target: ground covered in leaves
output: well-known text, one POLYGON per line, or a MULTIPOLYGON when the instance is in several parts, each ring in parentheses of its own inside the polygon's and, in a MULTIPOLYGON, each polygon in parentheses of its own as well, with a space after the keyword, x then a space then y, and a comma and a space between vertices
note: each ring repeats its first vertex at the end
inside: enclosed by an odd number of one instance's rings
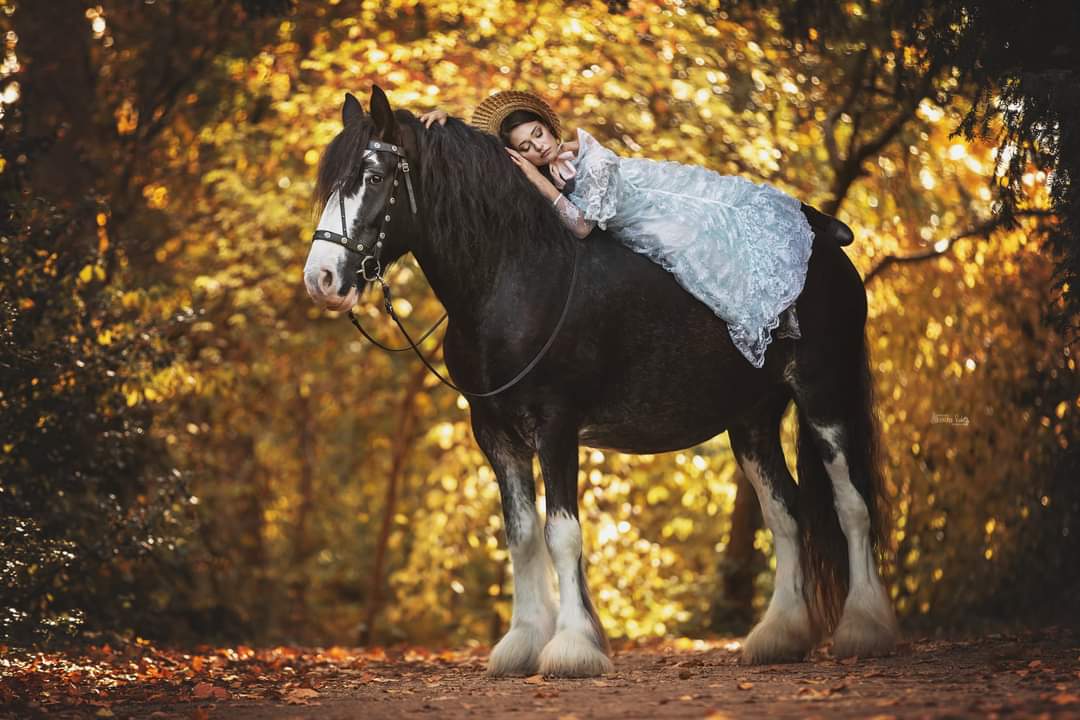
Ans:
POLYGON ((823 649, 805 663, 751 667, 738 664, 738 641, 672 641, 659 644, 627 646, 614 654, 615 673, 597 679, 489 678, 484 674, 487 648, 435 652, 420 648, 376 649, 206 648, 190 653, 161 649, 141 640, 118 647, 98 646, 76 653, 27 653, 0 647, 0 717, 99 718, 342 718, 414 715, 437 717, 491 716, 577 718, 875 717, 880 718, 983 716, 1080 717, 1080 635, 1073 630, 1052 628, 1019 634, 994 634, 963 640, 916 640, 903 644, 895 655, 884 658, 835 660, 823 649))

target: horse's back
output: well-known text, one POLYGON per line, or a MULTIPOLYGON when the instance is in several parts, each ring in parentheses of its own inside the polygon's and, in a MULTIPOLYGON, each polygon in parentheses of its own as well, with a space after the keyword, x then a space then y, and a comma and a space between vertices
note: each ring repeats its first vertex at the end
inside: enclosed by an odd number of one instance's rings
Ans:
MULTIPOLYGON (((753 367, 733 344, 726 323, 681 287, 672 275, 648 258, 629 250, 606 232, 596 231, 579 245, 578 276, 567 318, 548 354, 524 382, 504 397, 482 402, 512 424, 541 425, 549 418, 573 418, 584 444, 638 453, 664 452, 698 444, 726 430, 757 403, 785 391, 786 374, 795 358, 796 342, 827 354, 827 338, 807 339, 809 334, 830 333, 835 321, 829 313, 857 312, 858 299, 853 300, 848 282, 832 282, 848 272, 862 293, 857 273, 839 246, 822 242, 811 255, 806 286, 796 305, 804 340, 773 338, 762 369, 753 367)), ((524 364, 547 338, 562 306, 549 306, 521 346, 530 349, 507 363, 503 375, 524 364)), ((507 323, 521 311, 507 307, 507 323)))
POLYGON ((707 307, 684 290, 672 275, 646 257, 630 251, 605 233, 595 233, 583 244, 580 292, 575 303, 575 316, 566 339, 571 359, 585 362, 589 372, 569 398, 581 418, 582 438, 587 444, 636 452, 662 452, 702 442, 722 432, 780 376, 776 367, 753 368, 734 346, 725 323, 707 307))

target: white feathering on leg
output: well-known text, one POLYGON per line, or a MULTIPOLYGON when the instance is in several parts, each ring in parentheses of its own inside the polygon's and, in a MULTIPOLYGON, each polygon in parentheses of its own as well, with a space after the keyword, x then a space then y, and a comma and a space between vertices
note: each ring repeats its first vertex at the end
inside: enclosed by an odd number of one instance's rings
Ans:
POLYGON ((604 644, 602 638, 598 638, 591 615, 585 607, 582 598, 587 589, 580 586, 579 579, 582 545, 579 521, 562 512, 549 516, 547 533, 549 550, 558 576, 560 601, 556 634, 544 648, 540 656, 540 671, 543 675, 566 677, 591 677, 612 671, 612 663, 601 649, 604 644))
POLYGON ((851 482, 849 466, 842 451, 842 429, 837 426, 814 426, 814 430, 834 452, 833 460, 825 463, 833 488, 836 509, 841 527, 848 544, 850 587, 838 625, 833 634, 833 653, 840 657, 878 655, 890 652, 894 649, 899 633, 894 611, 879 575, 870 540, 870 516, 865 501, 851 482))
POLYGON ((527 498, 517 498, 513 506, 522 510, 514 519, 520 539, 510 546, 514 586, 511 628, 493 649, 489 659, 488 673, 495 676, 536 674, 540 663, 540 653, 552 638, 555 630, 556 608, 553 596, 551 563, 535 507, 527 498))
POLYGON ((743 649, 743 661, 756 664, 803 659, 814 645, 815 637, 802 590, 802 575, 799 556, 797 523, 779 499, 774 497, 759 464, 748 458, 740 458, 740 465, 757 493, 766 524, 772 533, 776 558, 776 571, 773 594, 765 615, 746 638, 743 649))

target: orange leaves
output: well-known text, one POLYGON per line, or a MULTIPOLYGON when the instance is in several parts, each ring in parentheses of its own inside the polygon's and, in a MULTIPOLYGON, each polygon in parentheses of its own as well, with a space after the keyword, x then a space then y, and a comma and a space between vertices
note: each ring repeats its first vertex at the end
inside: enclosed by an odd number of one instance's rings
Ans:
POLYGON ((230 697, 229 692, 225 689, 206 682, 201 682, 196 685, 192 692, 192 697, 197 700, 224 700, 230 697))
MULTIPOLYGON (((284 646, 257 650, 248 646, 205 648, 194 655, 161 648, 141 639, 115 649, 108 644, 88 648, 81 654, 47 653, 23 654, 10 652, 3 655, 2 665, 7 682, 0 682, 0 701, 37 703, 42 706, 99 707, 98 713, 120 702, 219 703, 237 699, 271 699, 294 705, 317 705, 322 679, 328 673, 350 672, 370 664, 390 661, 382 648, 358 650, 337 646, 320 651, 284 646)), ((397 657, 408 663, 433 664, 467 661, 470 656, 461 652, 434 653, 424 648, 415 648, 397 657)), ((360 670, 360 681, 391 681, 360 670)))
POLYGON ((292 705, 304 705, 319 704, 312 700, 319 697, 319 692, 309 688, 296 688, 286 693, 283 698, 286 703, 292 705))
POLYGON ((139 113, 133 102, 130 98, 126 98, 115 111, 116 128, 119 135, 129 135, 135 132, 139 124, 139 113))

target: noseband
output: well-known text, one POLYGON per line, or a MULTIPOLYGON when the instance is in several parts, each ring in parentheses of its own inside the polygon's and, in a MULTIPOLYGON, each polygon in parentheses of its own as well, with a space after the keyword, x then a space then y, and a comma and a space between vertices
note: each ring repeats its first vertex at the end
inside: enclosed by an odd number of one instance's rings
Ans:
POLYGON ((378 341, 365 330, 350 310, 349 319, 365 338, 383 350, 395 353, 412 349, 427 368, 445 385, 465 395, 476 397, 488 397, 496 395, 515 385, 527 375, 545 355, 553 343, 567 316, 576 282, 578 263, 577 243, 574 244, 573 264, 567 296, 559 319, 549 338, 530 362, 513 378, 495 389, 483 392, 468 391, 454 384, 435 369, 424 356, 418 347, 447 317, 447 312, 417 341, 413 341, 393 308, 390 288, 382 275, 381 254, 391 216, 390 212, 396 203, 396 194, 399 184, 398 173, 404 175, 412 214, 418 213, 408 160, 403 147, 385 142, 371 141, 366 148, 376 153, 391 153, 398 158, 394 166, 393 185, 387 207, 383 209, 383 216, 378 233, 373 243, 367 243, 349 237, 344 202, 343 184, 338 187, 339 203, 342 230, 341 234, 328 230, 316 230, 313 234, 312 243, 320 240, 338 245, 361 256, 360 268, 356 274, 366 282, 378 282, 382 290, 385 309, 409 344, 400 348, 391 348, 378 341), (369 262, 374 265, 369 273, 369 262))

